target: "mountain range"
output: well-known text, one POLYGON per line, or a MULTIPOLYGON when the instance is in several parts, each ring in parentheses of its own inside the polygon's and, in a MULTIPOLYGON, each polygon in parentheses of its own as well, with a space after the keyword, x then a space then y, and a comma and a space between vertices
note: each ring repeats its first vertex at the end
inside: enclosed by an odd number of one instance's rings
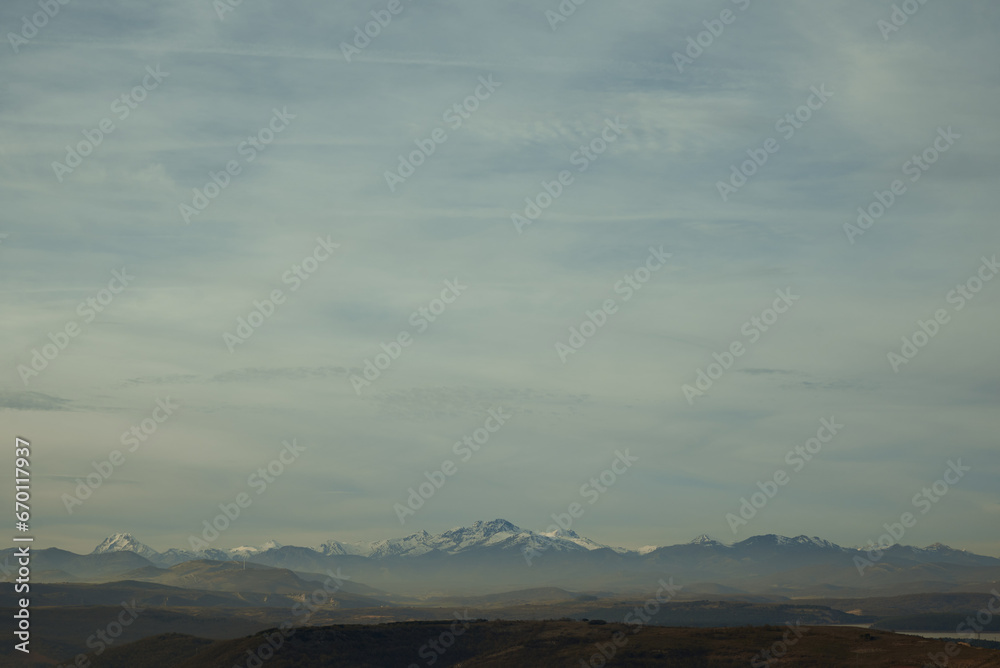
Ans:
MULTIPOLYGON (((539 532, 523 529, 504 519, 490 521, 477 521, 466 527, 457 527, 436 535, 422 531, 400 538, 386 539, 364 543, 329 540, 317 546, 300 548, 286 546, 272 540, 257 546, 242 546, 229 549, 210 549, 198 552, 174 548, 159 553, 136 539, 132 533, 122 532, 111 535, 98 545, 91 553, 133 552, 162 567, 197 559, 234 560, 252 560, 287 547, 309 550, 323 556, 358 556, 376 560, 392 557, 415 557, 437 552, 452 555, 483 549, 548 552, 586 552, 605 549, 621 555, 645 555, 664 550, 678 550, 690 545, 735 554, 763 549, 793 550, 799 548, 864 554, 862 548, 845 548, 821 538, 804 536, 788 537, 772 534, 753 536, 727 546, 704 533, 688 543, 669 546, 650 546, 634 549, 606 545, 581 536, 571 530, 539 532)), ((970 565, 1000 565, 1000 559, 977 555, 938 543, 923 548, 896 546, 890 549, 902 549, 921 561, 958 561, 970 565)))
MULTIPOLYGON (((671 578, 687 587, 686 592, 716 595, 745 594, 776 596, 861 596, 937 592, 986 591, 1000 583, 1000 559, 936 544, 923 548, 895 545, 878 554, 839 545, 817 537, 759 535, 728 545, 704 535, 684 544, 629 549, 605 545, 569 531, 542 533, 522 529, 502 518, 455 528, 436 535, 423 531, 399 538, 360 543, 330 540, 313 547, 290 546, 271 541, 258 545, 196 552, 174 547, 159 553, 127 533, 114 534, 100 543, 90 555, 79 555, 54 548, 33 552, 34 575, 44 582, 93 582, 125 577, 137 579, 158 578, 157 571, 193 561, 249 563, 286 570, 307 576, 341 571, 355 582, 400 595, 425 597, 455 594, 489 594, 541 586, 583 591, 639 593, 655 589, 659 578, 671 578)), ((0 561, 11 556, 0 550, 0 561)))
MULTIPOLYGON (((375 559, 391 557, 418 556, 433 552, 456 554, 470 550, 494 547, 517 550, 530 546, 540 550, 569 551, 608 549, 620 554, 643 553, 656 548, 650 547, 639 551, 605 545, 580 536, 573 531, 558 530, 544 534, 522 529, 503 519, 491 521, 478 521, 468 527, 458 527, 437 535, 422 531, 401 538, 387 539, 363 543, 329 540, 318 546, 307 548, 323 556, 358 556, 375 559)), ((272 540, 258 546, 242 546, 225 550, 215 549, 196 551, 172 548, 160 553, 139 541, 131 533, 121 532, 110 536, 96 547, 92 554, 101 554, 126 551, 135 553, 160 566, 168 566, 195 559, 245 560, 286 546, 272 540)))

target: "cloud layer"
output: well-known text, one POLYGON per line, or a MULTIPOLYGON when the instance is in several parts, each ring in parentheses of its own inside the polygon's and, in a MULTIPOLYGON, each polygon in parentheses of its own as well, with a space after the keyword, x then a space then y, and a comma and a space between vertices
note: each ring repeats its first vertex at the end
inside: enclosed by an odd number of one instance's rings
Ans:
MULTIPOLYGON (((998 7, 926 3, 894 31, 891 3, 590 2, 559 22, 559 3, 403 0, 398 14, 385 14, 390 3, 245 1, 236 6, 190 1, 152 8, 132 1, 68 3, 28 40, 7 39, 0 104, 0 299, 6 335, 0 357, 0 414, 6 433, 31 439, 38 543, 86 550, 114 529, 128 529, 158 549, 181 544, 294 439, 307 448, 219 541, 228 546, 274 538, 285 544, 380 538, 499 517, 542 531, 624 447, 640 459, 572 528, 609 545, 672 544, 705 532, 729 540, 756 533, 815 534, 848 546, 876 537, 959 457, 974 469, 926 514, 903 542, 949 544, 1000 556, 1000 543, 983 528, 996 526, 999 281, 976 283, 1000 248, 996 224, 998 7), (514 416, 402 528, 393 509, 499 406, 514 416), (780 468, 792 479, 737 536, 724 519, 780 468), (71 515, 62 499, 116 449, 126 461, 71 515), (783 458, 832 416, 846 426, 798 473, 783 458), (922 347, 919 332, 942 309, 949 318, 922 347), (671 255, 656 271, 642 271, 653 247, 671 255), (136 425, 147 438, 131 453, 121 437, 136 425), (166 397, 181 407, 161 423, 152 415, 166 397), (799 297, 783 313, 775 311, 776 290, 799 297), (718 376, 697 396, 699 371, 718 376), (858 207, 876 213, 885 211, 860 227, 858 207), (135 276, 122 291, 113 271, 135 276), (722 369, 735 342, 745 350, 722 369), (445 295, 448 280, 468 287, 445 295)), ((38 4, 19 0, 0 9, 4 33, 27 34, 38 4)))

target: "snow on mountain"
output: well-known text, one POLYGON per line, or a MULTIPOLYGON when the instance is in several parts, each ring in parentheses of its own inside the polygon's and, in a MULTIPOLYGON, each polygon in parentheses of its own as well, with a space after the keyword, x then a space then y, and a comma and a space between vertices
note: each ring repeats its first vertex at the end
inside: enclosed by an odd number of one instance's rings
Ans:
POLYGON ((230 558, 237 559, 245 559, 267 551, 271 549, 278 549, 284 546, 273 539, 258 546, 242 546, 230 549, 225 551, 230 558))
MULTIPOLYGON (((557 551, 567 551, 590 550, 608 547, 577 535, 574 531, 559 530, 539 533, 523 529, 503 519, 489 521, 478 521, 467 527, 457 527, 437 536, 431 536, 426 542, 427 547, 451 554, 455 554, 469 550, 489 547, 505 549, 520 550, 527 547, 550 549, 557 551)), ((618 552, 625 548, 611 548, 618 552)))
POLYGON ((181 563, 197 559, 208 559, 222 561, 233 559, 242 559, 245 551, 255 551, 256 554, 281 545, 271 540, 258 548, 243 547, 227 551, 216 549, 209 549, 202 552, 194 552, 183 549, 171 548, 162 553, 157 552, 134 537, 131 533, 119 532, 108 537, 93 550, 92 554, 103 554, 117 552, 133 552, 147 559, 159 567, 168 567, 181 563))
POLYGON ((433 548, 427 544, 431 536, 425 530, 399 539, 385 539, 371 543, 368 556, 374 558, 382 558, 390 556, 416 556, 430 552, 433 548))
POLYGON ((807 547, 812 547, 831 550, 843 551, 845 549, 834 543, 815 537, 810 537, 803 535, 795 537, 789 537, 772 534, 765 534, 748 538, 733 545, 733 547, 749 547, 768 546, 778 548, 807 547))
POLYGON ((550 532, 540 532, 538 535, 544 536, 557 541, 561 540, 570 542, 583 548, 588 550, 605 549, 610 549, 620 554, 632 553, 634 551, 627 548, 610 546, 596 542, 588 538, 579 536, 575 531, 569 530, 557 529, 550 532))
MULTIPOLYGON (((648 545, 635 550, 602 544, 568 530, 537 532, 523 529, 502 518, 456 527, 437 535, 420 531, 401 538, 393 538, 364 543, 343 542, 331 539, 315 548, 308 548, 323 556, 359 556, 377 560, 398 557, 415 557, 431 553, 439 553, 452 555, 484 549, 522 552, 526 548, 546 551, 585 553, 601 549, 610 549, 619 554, 641 557, 667 548, 663 546, 648 545)), ((94 549, 93 555, 125 551, 135 552, 160 567, 168 567, 194 559, 231 560, 268 560, 268 553, 284 546, 272 540, 256 546, 242 546, 226 550, 212 548, 199 552, 173 548, 159 553, 139 541, 131 533, 119 532, 108 537, 94 549)), ((728 546, 704 534, 684 545, 705 548, 719 548, 745 555, 782 553, 819 555, 826 551, 848 552, 858 548, 846 548, 814 536, 789 537, 772 534, 753 536, 728 546)), ((993 557, 983 557, 938 543, 923 548, 895 546, 891 549, 905 551, 920 561, 992 566, 1000 561, 993 557)))
POLYGON ((102 554, 113 552, 129 551, 137 554, 152 561, 157 561, 160 555, 154 550, 137 540, 132 534, 125 532, 119 532, 108 537, 93 550, 92 554, 102 554))
MULTIPOLYGON (((680 545, 671 545, 667 546, 661 545, 649 545, 641 547, 633 552, 641 556, 663 549, 677 547, 695 546, 709 548, 725 548, 730 547, 706 534, 701 534, 687 543, 680 545)), ((751 541, 750 545, 757 544, 751 541)))
MULTIPOLYGON (((329 540, 317 548, 318 552, 328 556, 355 555, 378 559, 390 557, 413 557, 437 551, 449 554, 456 554, 470 550, 484 548, 512 549, 517 550, 530 546, 537 547, 542 544, 546 549, 565 550, 590 550, 608 547, 577 535, 571 531, 561 531, 546 533, 537 533, 523 529, 502 518, 490 521, 478 521, 467 527, 456 527, 437 535, 422 531, 400 538, 379 540, 366 544, 341 542, 336 540, 329 540)), ((611 548, 618 552, 628 552, 623 548, 611 548)))
POLYGON ((844 548, 830 541, 825 540, 815 536, 809 537, 802 535, 795 538, 800 544, 808 544, 827 549, 842 551, 844 548))
POLYGON ((478 521, 467 527, 456 527, 438 535, 432 535, 424 531, 399 539, 389 539, 371 543, 369 555, 374 558, 383 558, 393 556, 417 556, 434 551, 455 554, 478 548, 520 549, 530 545, 536 546, 541 541, 547 548, 553 545, 563 549, 581 549, 577 544, 567 540, 555 540, 550 537, 522 529, 505 520, 498 519, 490 521, 478 521))
POLYGON ((314 549, 325 556, 342 556, 346 555, 365 556, 370 556, 372 549, 372 543, 363 544, 361 543, 346 543, 331 539, 314 549))
POLYGON ((437 549, 453 554, 475 548, 484 547, 494 547, 517 548, 528 544, 537 534, 520 528, 505 520, 497 519, 489 522, 479 521, 468 527, 457 527, 432 538, 432 542, 437 549))

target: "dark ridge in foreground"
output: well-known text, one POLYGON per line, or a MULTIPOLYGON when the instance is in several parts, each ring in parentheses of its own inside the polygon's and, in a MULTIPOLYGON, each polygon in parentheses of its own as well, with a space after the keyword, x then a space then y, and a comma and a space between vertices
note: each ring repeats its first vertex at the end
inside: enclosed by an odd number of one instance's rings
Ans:
POLYGON ((886 668, 926 665, 937 655, 946 658, 949 668, 983 668, 1000 666, 1000 651, 953 644, 948 655, 944 641, 850 627, 769 626, 702 629, 634 626, 599 622, 455 620, 374 625, 340 625, 299 629, 285 639, 274 629, 236 640, 214 641, 177 634, 160 635, 110 649, 92 660, 93 668, 232 668, 236 666, 279 668, 383 668, 387 666, 487 668, 576 666, 669 667, 744 668, 748 666, 780 665, 784 668, 812 666, 886 668), (272 651, 269 637, 278 648, 272 651))

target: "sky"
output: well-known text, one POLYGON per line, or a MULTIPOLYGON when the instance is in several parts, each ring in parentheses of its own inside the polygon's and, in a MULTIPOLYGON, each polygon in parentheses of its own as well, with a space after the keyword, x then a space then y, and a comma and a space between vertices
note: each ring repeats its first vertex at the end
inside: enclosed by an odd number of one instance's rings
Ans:
MULTIPOLYGON (((14 0, 0 9, 0 300, 0 432, 13 452, 15 436, 30 441, 31 531, 37 546, 88 552, 112 531, 129 531, 154 548, 184 547, 226 508, 239 513, 211 546, 374 540, 504 518, 526 529, 545 531, 560 515, 569 528, 602 543, 632 547, 681 543, 705 533, 727 543, 759 534, 816 535, 843 545, 863 545, 911 512, 902 544, 937 543, 1000 557, 997 426, 1000 383, 997 207, 1000 7, 990 1, 905 3, 855 1, 762 3, 757 0, 461 3, 456 0, 350 0, 322 6, 300 0, 94 1, 50 5, 14 0)), ((13 498, 12 476, 5 475, 0 493, 13 498)))

